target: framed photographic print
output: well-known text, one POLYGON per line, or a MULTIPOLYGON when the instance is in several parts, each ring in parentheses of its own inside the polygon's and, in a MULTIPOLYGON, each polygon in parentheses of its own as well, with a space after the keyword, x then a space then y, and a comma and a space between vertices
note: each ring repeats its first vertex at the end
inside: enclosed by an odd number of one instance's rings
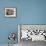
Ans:
POLYGON ((5 8, 5 16, 8 17, 16 17, 16 8, 5 8))

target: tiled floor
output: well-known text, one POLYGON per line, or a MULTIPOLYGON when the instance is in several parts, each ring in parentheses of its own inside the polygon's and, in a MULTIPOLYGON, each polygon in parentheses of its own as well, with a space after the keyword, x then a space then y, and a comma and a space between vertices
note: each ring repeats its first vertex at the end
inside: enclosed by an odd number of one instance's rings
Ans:
MULTIPOLYGON (((0 46, 8 46, 8 44, 0 44, 0 46)), ((12 46, 18 46, 18 44, 13 44, 15 45, 9 45, 12 46)))
MULTIPOLYGON (((19 44, 20 45, 16 44, 12 46, 46 46, 46 42, 41 41, 37 41, 33 42, 31 40, 25 41, 26 40, 21 40, 19 44)), ((8 46, 8 44, 0 44, 0 46, 8 46)))
POLYGON ((46 42, 42 41, 36 41, 32 42, 31 40, 26 41, 22 40, 21 39, 20 46, 46 46, 46 42))

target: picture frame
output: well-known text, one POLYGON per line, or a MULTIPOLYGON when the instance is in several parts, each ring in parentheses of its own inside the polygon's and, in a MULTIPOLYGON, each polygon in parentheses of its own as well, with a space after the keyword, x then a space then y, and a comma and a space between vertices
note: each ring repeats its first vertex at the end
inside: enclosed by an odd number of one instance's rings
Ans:
POLYGON ((5 17, 16 17, 16 8, 5 8, 5 17))

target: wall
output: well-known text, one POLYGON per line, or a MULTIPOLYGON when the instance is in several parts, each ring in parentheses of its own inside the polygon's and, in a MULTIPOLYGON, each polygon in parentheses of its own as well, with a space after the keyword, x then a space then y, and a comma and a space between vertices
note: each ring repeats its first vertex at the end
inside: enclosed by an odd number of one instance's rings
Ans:
MULTIPOLYGON (((16 32, 16 34, 18 34, 17 31, 18 32, 17 28, 17 24, 18 24, 21 17, 21 11, 20 2, 19 2, 16 0, 9 0, 11 1, 7 0, 3 0, 5 1, 1 0, 0 3, 0 44, 5 44, 6 42, 6 45, 9 41, 8 40, 8 34, 11 32, 16 32), (6 8, 7 7, 16 7, 17 9, 17 17, 15 18, 6 18, 4 14, 4 8, 6 8)), ((17 43, 17 41, 18 43, 17 38, 15 42, 17 43)))
MULTIPOLYGON (((9 32, 18 32, 17 27, 18 24, 46 24, 46 0, 0 0, 0 44, 7 44, 8 42, 7 35, 8 37, 9 32), (17 17, 15 18, 6 18, 4 15, 4 11, 3 11, 5 7, 16 7, 17 9, 17 17)), ((17 42, 17 41, 16 40, 16 42, 17 42)))
POLYGON ((21 30, 28 30, 26 29, 31 30, 35 30, 33 31, 38 30, 43 30, 44 31, 45 30, 46 32, 46 25, 22 25, 20 26, 21 30))
POLYGON ((26 24, 46 24, 46 0, 23 0, 21 5, 22 11, 21 15, 22 13, 21 22, 21 23, 26 24))

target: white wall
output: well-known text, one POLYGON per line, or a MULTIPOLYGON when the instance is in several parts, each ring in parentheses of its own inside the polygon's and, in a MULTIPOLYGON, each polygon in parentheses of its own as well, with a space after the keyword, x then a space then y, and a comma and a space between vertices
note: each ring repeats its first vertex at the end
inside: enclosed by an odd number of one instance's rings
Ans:
POLYGON ((31 29, 36 30, 34 29, 46 30, 46 25, 21 25, 21 29, 27 30, 25 29, 31 29))

